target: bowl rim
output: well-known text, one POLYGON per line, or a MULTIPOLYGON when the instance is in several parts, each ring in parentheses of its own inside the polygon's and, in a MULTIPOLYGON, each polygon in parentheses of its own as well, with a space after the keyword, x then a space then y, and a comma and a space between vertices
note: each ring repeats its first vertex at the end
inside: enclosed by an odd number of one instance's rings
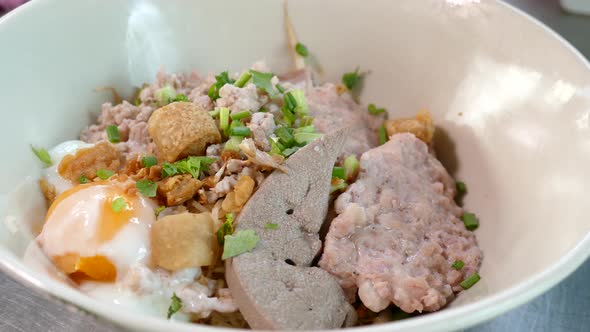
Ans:
MULTIPOLYGON (((521 305, 540 295, 563 280, 590 257, 590 231, 578 243, 555 262, 544 270, 538 272, 527 279, 523 280, 508 288, 481 300, 456 307, 449 308, 422 316, 409 318, 389 324, 372 325, 349 328, 348 330, 362 332, 376 332, 395 325, 395 332, 409 332, 418 329, 422 332, 455 330, 469 327, 489 320, 521 305)), ((171 321, 138 313, 128 310, 120 310, 103 302, 96 300, 45 275, 32 274, 17 257, 0 244, 0 270, 35 292, 74 306, 97 315, 101 318, 122 326, 149 331, 173 330, 178 332, 193 331, 197 328, 203 331, 236 331, 236 329, 227 329, 218 327, 171 321)), ((562 36, 534 17, 504 0, 494 0, 501 6, 533 24, 545 31, 549 38, 553 38, 578 59, 579 63, 585 67, 590 75, 590 62, 570 43, 562 36)), ((0 33, 3 26, 30 10, 38 10, 58 0, 38 0, 28 2, 0 18, 0 33)))

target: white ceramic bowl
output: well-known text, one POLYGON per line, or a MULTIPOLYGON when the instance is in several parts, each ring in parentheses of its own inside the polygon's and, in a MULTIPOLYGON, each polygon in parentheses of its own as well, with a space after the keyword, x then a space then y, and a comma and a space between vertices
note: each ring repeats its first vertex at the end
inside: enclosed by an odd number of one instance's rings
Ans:
MULTIPOLYGON (((400 116, 407 116, 422 108, 430 108, 440 129, 435 143, 442 159, 451 172, 469 185, 466 207, 480 215, 481 226, 476 232, 485 254, 481 272, 484 279, 442 311, 385 325, 364 327, 358 331, 438 331, 460 329, 499 315, 537 296, 567 276, 590 255, 590 205, 586 194, 590 191, 590 67, 583 57, 560 37, 526 15, 495 0, 454 6, 443 0, 405 1, 299 0, 290 2, 290 14, 300 38, 320 59, 329 80, 339 80, 341 74, 357 66, 370 71, 361 100, 387 106, 400 116)), ((47 146, 75 137, 109 95, 93 91, 98 86, 113 86, 128 96, 134 87, 151 80, 162 65, 169 71, 206 71, 236 70, 264 57, 276 72, 285 71, 290 65, 283 26, 282 2, 271 0, 245 1, 214 1, 34 0, 0 20, 0 87, 3 125, 0 134, 4 162, 0 163, 0 212, 4 216, 0 225, 0 256, 2 269, 22 282, 123 325, 143 331, 190 331, 196 326, 136 315, 96 301, 44 274, 35 273, 22 262, 23 250, 31 237, 29 229, 37 227, 43 218, 43 202, 33 190, 10 195, 27 176, 38 176, 38 163, 30 152, 29 143, 47 146)))

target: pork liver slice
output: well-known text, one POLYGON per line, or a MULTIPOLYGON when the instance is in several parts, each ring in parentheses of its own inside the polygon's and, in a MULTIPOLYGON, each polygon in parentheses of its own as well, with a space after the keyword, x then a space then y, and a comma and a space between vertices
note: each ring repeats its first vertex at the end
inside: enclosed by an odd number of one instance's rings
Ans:
POLYGON ((276 171, 268 177, 243 209, 237 220, 236 231, 254 229, 261 239, 253 251, 226 260, 226 278, 238 307, 253 329, 278 329, 295 330, 326 329, 352 325, 356 319, 356 313, 347 300, 337 280, 327 272, 311 265, 321 248, 318 232, 324 221, 328 208, 332 167, 341 150, 346 137, 344 130, 339 130, 309 144, 290 157, 284 164, 288 172, 276 171), (277 230, 264 227, 269 223, 279 224, 277 230))

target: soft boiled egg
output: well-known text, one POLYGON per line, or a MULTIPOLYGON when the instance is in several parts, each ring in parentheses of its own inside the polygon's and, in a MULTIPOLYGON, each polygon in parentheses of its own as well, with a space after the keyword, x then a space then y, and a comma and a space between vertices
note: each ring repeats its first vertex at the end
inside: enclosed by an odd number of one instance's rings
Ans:
POLYGON ((76 140, 70 140, 62 143, 49 150, 48 152, 51 158, 53 165, 45 169, 43 175, 46 181, 55 188, 56 194, 60 194, 72 187, 71 181, 62 177, 58 171, 58 167, 64 157, 69 154, 74 154, 80 149, 93 147, 95 145, 76 140))
POLYGON ((115 181, 99 181, 86 184, 78 185, 59 194, 48 210, 45 223, 38 239, 43 250, 54 262, 58 268, 75 280, 115 281, 118 276, 122 277, 133 264, 144 263, 149 259, 150 243, 150 227, 155 221, 154 202, 136 193, 128 193, 129 184, 115 181))

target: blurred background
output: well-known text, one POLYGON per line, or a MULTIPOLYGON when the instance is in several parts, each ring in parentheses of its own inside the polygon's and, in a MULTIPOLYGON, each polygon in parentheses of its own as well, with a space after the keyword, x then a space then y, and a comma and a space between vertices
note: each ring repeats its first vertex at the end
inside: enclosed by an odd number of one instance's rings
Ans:
POLYGON ((1 15, 17 7, 26 2, 26 0, 0 0, 0 15, 1 15))
MULTIPOLYGON (((524 331, 547 332, 590 332, 590 261, 586 261, 574 274, 542 296, 511 312, 484 324, 471 328, 468 332, 524 331)), ((13 281, 0 271, 0 332, 73 332, 77 331, 96 332, 121 332, 106 322, 97 321, 95 318, 64 305, 57 305, 53 302, 37 295, 13 281)), ((534 16, 560 34, 590 59, 590 17, 578 13, 590 13, 590 0, 560 0, 566 7, 562 7, 559 0, 506 0, 511 4, 534 16)), ((0 16, 27 2, 26 0, 0 0, 0 16)))
MULTIPOLYGON (((521 9, 535 17, 562 35, 575 46, 588 58, 590 58, 590 0, 503 0, 521 9)), ((0 16, 21 5, 30 0, 0 0, 0 16)), ((489 1, 491 0, 453 0, 453 2, 470 2, 489 1)))

